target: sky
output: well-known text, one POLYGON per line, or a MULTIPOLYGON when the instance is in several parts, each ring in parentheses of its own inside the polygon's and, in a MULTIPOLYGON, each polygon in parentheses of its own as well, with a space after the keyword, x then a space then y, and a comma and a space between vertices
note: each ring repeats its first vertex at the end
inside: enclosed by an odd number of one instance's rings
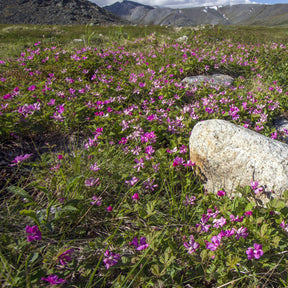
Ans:
MULTIPOLYGON (((283 3, 288 4, 288 0, 130 0, 132 1, 152 6, 161 6, 173 8, 189 8, 199 6, 214 6, 244 4, 270 4, 283 3)), ((116 2, 122 2, 122 0, 88 0, 92 2, 93 2, 102 7, 103 6, 110 5, 116 2)))

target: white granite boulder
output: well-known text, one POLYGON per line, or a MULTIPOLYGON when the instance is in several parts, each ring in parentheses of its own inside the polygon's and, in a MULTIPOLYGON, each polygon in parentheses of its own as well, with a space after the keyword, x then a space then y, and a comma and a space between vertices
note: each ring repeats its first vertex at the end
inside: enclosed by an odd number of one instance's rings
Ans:
POLYGON ((176 39, 177 42, 187 42, 188 38, 185 34, 184 36, 182 36, 176 39))
POLYGON ((234 78, 228 75, 222 74, 213 74, 211 75, 204 75, 192 76, 184 78, 181 82, 189 84, 192 84, 196 86, 200 85, 204 83, 209 83, 211 87, 220 85, 221 86, 231 86, 234 80, 234 78))
POLYGON ((215 119, 203 121, 196 124, 193 129, 190 138, 189 147, 191 160, 195 163, 199 173, 203 178, 205 188, 210 192, 217 193, 218 190, 225 190, 227 194, 231 196, 237 186, 241 186, 250 185, 251 181, 257 181, 264 189, 260 198, 265 204, 271 196, 278 199, 288 187, 288 145, 272 139, 248 129, 231 123, 227 121, 215 119))

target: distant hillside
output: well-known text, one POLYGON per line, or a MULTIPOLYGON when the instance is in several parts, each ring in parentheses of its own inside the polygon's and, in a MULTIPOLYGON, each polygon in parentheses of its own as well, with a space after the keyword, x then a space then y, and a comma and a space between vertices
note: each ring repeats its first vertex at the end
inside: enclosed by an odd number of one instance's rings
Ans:
POLYGON ((265 25, 269 26, 282 25, 288 25, 288 4, 263 5, 261 4, 245 4, 228 6, 199 7, 180 9, 175 9, 155 7, 144 5, 131 1, 123 1, 122 3, 118 2, 104 8, 122 18, 135 24, 156 24, 182 26, 191 26, 205 24, 214 24, 227 25, 231 24, 240 25, 265 25))
POLYGON ((0 24, 56 24, 60 25, 71 24, 109 24, 113 23, 118 24, 124 22, 119 17, 87 0, 0 0, 0 24))

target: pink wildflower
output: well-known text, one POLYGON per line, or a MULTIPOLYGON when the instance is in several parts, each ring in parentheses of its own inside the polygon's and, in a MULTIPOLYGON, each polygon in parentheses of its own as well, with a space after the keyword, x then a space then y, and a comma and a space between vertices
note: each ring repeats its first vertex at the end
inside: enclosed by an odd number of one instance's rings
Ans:
POLYGON ((87 187, 91 187, 97 184, 97 185, 101 184, 99 182, 99 178, 95 179, 94 177, 91 177, 85 180, 85 186, 87 187))
POLYGON ((93 201, 89 204, 94 205, 96 204, 97 206, 101 206, 102 202, 102 197, 99 197, 95 195, 93 195, 92 198, 93 201))
POLYGON ((189 254, 191 254, 195 252, 197 252, 195 251, 199 248, 200 244, 197 242, 195 242, 193 235, 190 235, 190 239, 188 243, 186 242, 183 243, 184 247, 187 249, 189 254))
POLYGON ((146 243, 146 237, 141 237, 139 242, 138 243, 138 239, 137 237, 133 237, 135 238, 131 241, 133 242, 130 242, 130 245, 134 245, 137 249, 138 251, 143 250, 149 247, 149 244, 146 243))
POLYGON ((11 164, 8 166, 12 167, 11 166, 19 165, 17 164, 31 157, 32 154, 23 154, 25 155, 20 155, 15 157, 15 159, 11 162, 15 164, 11 164))
POLYGON ((139 199, 139 194, 138 193, 134 193, 132 196, 132 199, 136 201, 139 199))
POLYGON ((54 285, 59 284, 67 282, 63 279, 58 278, 58 276, 56 275, 50 275, 46 278, 42 277, 41 280, 43 280, 49 282, 50 285, 54 285))
POLYGON ((222 217, 218 219, 214 219, 213 222, 214 225, 212 226, 216 228, 222 227, 226 224, 226 220, 222 215, 222 217))
POLYGON ((221 197, 227 194, 222 190, 219 190, 217 193, 218 196, 221 197))
POLYGON ((211 242, 206 241, 206 249, 208 249, 212 251, 215 251, 217 248, 221 243, 221 236, 219 235, 215 236, 212 236, 211 241, 211 242))
POLYGON ((131 184, 129 185, 134 186, 139 180, 137 177, 133 176, 130 180, 126 180, 125 183, 127 184, 131 184))
POLYGON ((189 198, 186 194, 186 200, 183 201, 183 204, 186 206, 190 205, 194 205, 195 204, 194 200, 195 202, 196 198, 195 196, 190 196, 189 198))
POLYGON ((74 249, 72 248, 70 249, 69 249, 64 252, 58 256, 58 259, 61 265, 65 266, 67 263, 68 262, 72 261, 72 258, 70 256, 74 251, 74 249))
POLYGON ((116 264, 117 264, 121 257, 120 258, 120 254, 116 253, 118 254, 108 251, 110 250, 106 250, 104 254, 105 259, 103 261, 106 266, 106 269, 108 269, 112 266, 116 264))
POLYGON ((246 250, 247 258, 250 260, 254 258, 257 259, 259 259, 264 253, 262 249, 262 245, 260 244, 254 243, 254 247, 250 247, 246 250))
POLYGON ((41 240, 42 238, 42 236, 40 231, 37 225, 33 226, 27 226, 26 225, 25 230, 27 234, 27 242, 31 242, 35 240, 41 240))
POLYGON ((240 227, 238 230, 234 228, 235 236, 236 240, 239 240, 240 238, 241 237, 245 239, 246 239, 246 237, 250 234, 246 231, 249 230, 245 227, 244 229, 244 227, 240 227))
POLYGON ((247 217, 252 216, 252 211, 247 211, 243 214, 247 217))

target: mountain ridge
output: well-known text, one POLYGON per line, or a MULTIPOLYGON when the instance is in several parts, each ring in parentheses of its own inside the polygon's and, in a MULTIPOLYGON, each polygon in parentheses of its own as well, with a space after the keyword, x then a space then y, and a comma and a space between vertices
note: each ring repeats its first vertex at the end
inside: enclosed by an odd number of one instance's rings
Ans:
POLYGON ((203 24, 226 25, 262 25, 266 26, 283 25, 288 25, 288 4, 276 4, 272 5, 262 4, 244 4, 221 6, 207 6, 177 9, 161 7, 155 7, 141 4, 133 1, 126 0, 122 2, 117 2, 111 5, 102 7, 122 18, 121 19, 129 21, 133 24, 146 25, 150 24, 159 25, 190 26, 195 26, 203 24))

